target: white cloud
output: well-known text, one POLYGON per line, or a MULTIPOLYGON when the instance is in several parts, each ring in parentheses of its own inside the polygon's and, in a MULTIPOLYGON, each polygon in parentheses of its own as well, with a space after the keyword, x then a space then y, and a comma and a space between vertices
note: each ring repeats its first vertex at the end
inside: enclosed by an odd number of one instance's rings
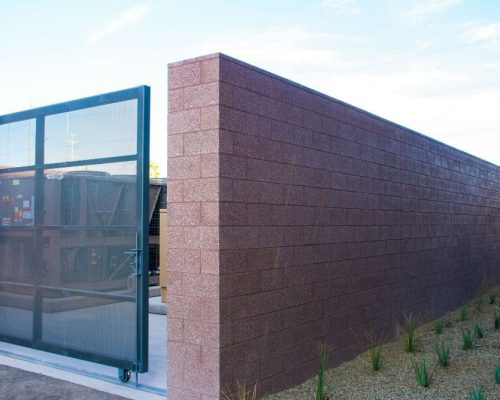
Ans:
POLYGON ((427 0, 425 1, 419 1, 414 7, 409 10, 407 14, 413 21, 417 23, 421 23, 436 15, 441 14, 456 6, 461 3, 462 0, 427 0))
POLYGON ((500 114, 495 110, 500 101, 500 92, 494 89, 477 91, 447 92, 447 88, 453 87, 452 83, 446 81, 442 71, 423 71, 396 73, 385 76, 378 74, 315 76, 304 74, 301 78, 302 82, 327 94, 417 131, 482 158, 500 165, 500 155, 498 151, 500 144, 500 114), (438 86, 441 92, 439 97, 421 90, 425 87, 429 90, 438 86))
POLYGON ((500 67, 500 62, 490 62, 492 63, 487 63, 482 65, 482 68, 486 70, 490 70, 499 69, 500 67))
POLYGON ((475 43, 482 42, 486 43, 495 44, 499 43, 500 39, 500 22, 497 22, 473 28, 465 32, 462 36, 465 42, 470 43, 475 43))
POLYGON ((500 154, 497 150, 500 143, 500 114, 494 111, 500 101, 500 92, 491 84, 497 81, 491 68, 497 68, 493 62, 485 73, 479 66, 487 67, 479 61, 461 65, 432 57, 434 50, 429 52, 427 43, 422 54, 410 57, 398 57, 382 63, 366 58, 356 57, 361 47, 352 44, 359 42, 365 47, 367 38, 349 37, 313 31, 298 27, 284 27, 230 35, 224 34, 206 39, 189 50, 193 55, 220 51, 270 71, 428 135, 500 165, 500 154))
POLYGON ((112 18, 104 24, 104 26, 92 33, 89 38, 88 43, 89 45, 93 45, 99 42, 108 36, 128 26, 134 25, 141 20, 152 10, 152 6, 149 4, 137 4, 112 18))
POLYGON ((279 73, 285 73, 297 67, 321 67, 338 65, 339 59, 337 53, 333 48, 335 39, 334 35, 309 31, 301 28, 285 27, 263 30, 256 32, 247 32, 235 35, 224 34, 218 37, 214 36, 194 48, 193 53, 207 53, 218 51, 235 57, 279 73))
POLYGON ((322 0, 321 5, 325 8, 332 11, 332 12, 342 14, 340 13, 358 14, 362 11, 358 0, 322 0))
POLYGON ((468 80, 465 74, 454 73, 447 69, 433 67, 431 68, 424 68, 400 71, 396 71, 386 74, 372 74, 355 77, 357 79, 365 80, 367 84, 370 81, 375 81, 380 89, 394 93, 405 94, 417 97, 440 94, 461 85, 468 80))

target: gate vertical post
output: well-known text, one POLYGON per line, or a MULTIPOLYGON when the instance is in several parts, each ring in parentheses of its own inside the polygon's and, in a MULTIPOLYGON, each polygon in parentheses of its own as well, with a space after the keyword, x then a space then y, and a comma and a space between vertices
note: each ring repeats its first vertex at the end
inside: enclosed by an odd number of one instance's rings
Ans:
POLYGON ((137 359, 142 360, 142 364, 137 367, 138 372, 144 372, 148 370, 148 347, 149 289, 148 267, 149 251, 149 151, 150 144, 149 131, 150 99, 150 88, 145 86, 141 87, 142 92, 138 99, 137 144, 138 153, 137 164, 138 185, 141 189, 136 192, 138 197, 137 202, 141 226, 139 230, 139 234, 142 232, 136 247, 141 249, 139 260, 138 272, 141 275, 137 277, 136 287, 138 288, 137 299, 137 331, 139 336, 137 339, 138 352, 137 359))
POLYGON ((35 278, 33 304, 33 342, 40 341, 42 338, 43 299, 43 292, 37 287, 41 284, 43 261, 44 263, 43 246, 43 241, 44 205, 44 154, 45 132, 45 116, 38 116, 36 120, 35 147, 35 189, 34 222, 35 247, 36 261, 34 268, 35 270, 35 278))

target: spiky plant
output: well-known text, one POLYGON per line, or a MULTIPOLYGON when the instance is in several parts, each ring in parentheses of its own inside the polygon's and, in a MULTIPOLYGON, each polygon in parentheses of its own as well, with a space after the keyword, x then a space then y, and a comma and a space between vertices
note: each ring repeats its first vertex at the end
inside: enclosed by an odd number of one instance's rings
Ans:
POLYGON ((484 336, 483 328, 479 323, 475 322, 474 321, 473 328, 474 332, 474 336, 478 339, 482 339, 484 336))
POLYGON ((472 349, 473 343, 473 335, 471 330, 469 329, 462 329, 461 333, 462 333, 463 344, 462 347, 464 350, 468 350, 472 349))
POLYGON ((500 364, 498 364, 495 369, 495 379, 497 384, 500 384, 500 364))
POLYGON ((468 309, 467 304, 465 304, 460 308, 459 317, 459 321, 466 321, 468 318, 468 309))
POLYGON ((413 353, 415 349, 416 345, 416 326, 415 321, 412 316, 411 313, 409 316, 405 316, 405 348, 407 352, 413 353))
POLYGON ((370 348, 369 353, 373 372, 379 371, 379 370, 381 366, 381 355, 382 347, 380 344, 370 348))
POLYGON ((443 331, 445 325, 445 321, 443 318, 437 319, 439 320, 434 321, 433 326, 434 332, 437 334, 435 335, 440 335, 444 332, 443 331))
POLYGON ((482 295, 476 300, 475 305, 475 309, 477 313, 480 313, 482 310, 484 302, 484 299, 482 295))
POLYGON ((414 370, 417 382, 420 386, 428 388, 427 387, 430 385, 432 377, 434 371, 430 372, 427 365, 425 358, 422 362, 418 362, 414 360, 412 360, 412 366, 414 370))
POLYGON ((449 358, 451 350, 449 344, 445 344, 445 342, 441 342, 440 344, 436 345, 436 350, 438 358, 438 362, 441 367, 445 367, 449 365, 449 358))
POLYGON ((470 399, 473 400, 486 400, 487 398, 482 388, 473 388, 470 393, 470 399))
POLYGON ((319 367, 318 380, 316 392, 315 400, 329 400, 324 390, 324 374, 326 367, 328 355, 330 348, 327 344, 321 344, 319 347, 319 367))
POLYGON ((237 389, 235 393, 234 394, 232 393, 228 395, 226 394, 223 395, 222 400, 256 400, 257 398, 257 386, 256 384, 251 387, 247 388, 246 384, 245 383, 241 384, 237 381, 237 389))

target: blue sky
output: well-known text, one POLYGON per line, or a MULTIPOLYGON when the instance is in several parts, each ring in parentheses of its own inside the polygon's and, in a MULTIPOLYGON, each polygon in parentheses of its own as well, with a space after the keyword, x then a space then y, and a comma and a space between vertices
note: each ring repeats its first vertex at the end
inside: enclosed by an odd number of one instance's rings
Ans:
POLYGON ((166 175, 167 63, 219 51, 279 74, 433 137, 500 165, 500 2, 495 0, 370 0, 206 1, 148 0, 22 1, 0 0, 0 114, 144 84, 152 86, 152 157, 166 175))

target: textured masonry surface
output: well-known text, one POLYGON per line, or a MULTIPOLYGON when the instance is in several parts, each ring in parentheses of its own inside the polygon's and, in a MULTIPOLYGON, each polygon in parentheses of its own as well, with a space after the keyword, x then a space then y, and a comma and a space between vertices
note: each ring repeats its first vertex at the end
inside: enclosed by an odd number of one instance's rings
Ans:
POLYGON ((496 166, 346 104, 229 57, 216 54, 169 65, 168 170, 169 174, 168 335, 168 399, 216 400, 221 392, 233 388, 236 382, 258 383, 261 393, 277 391, 302 382, 316 372, 318 343, 329 343, 333 349, 330 359, 335 365, 366 349, 366 334, 391 335, 404 313, 430 318, 460 304, 480 288, 500 282, 500 169, 496 166))

